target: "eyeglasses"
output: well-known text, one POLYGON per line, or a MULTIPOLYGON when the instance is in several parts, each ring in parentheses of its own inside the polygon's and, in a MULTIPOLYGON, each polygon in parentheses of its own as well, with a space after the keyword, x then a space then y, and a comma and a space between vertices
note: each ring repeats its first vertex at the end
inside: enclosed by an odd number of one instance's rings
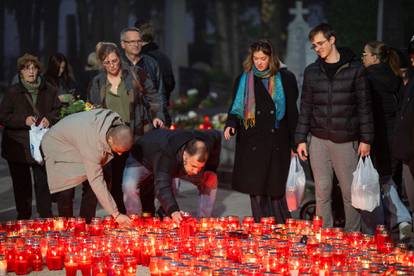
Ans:
POLYGON ((328 41, 328 39, 322 41, 316 42, 313 44, 312 43, 311 49, 314 50, 319 47, 323 46, 324 43, 328 41))
POLYGON ((102 64, 105 66, 109 66, 112 65, 114 66, 118 64, 119 63, 119 59, 115 59, 115 60, 108 61, 104 61, 102 64))
POLYGON ((128 40, 123 40, 124 43, 129 44, 140 44, 144 41, 142 40, 132 40, 126 41, 128 40))

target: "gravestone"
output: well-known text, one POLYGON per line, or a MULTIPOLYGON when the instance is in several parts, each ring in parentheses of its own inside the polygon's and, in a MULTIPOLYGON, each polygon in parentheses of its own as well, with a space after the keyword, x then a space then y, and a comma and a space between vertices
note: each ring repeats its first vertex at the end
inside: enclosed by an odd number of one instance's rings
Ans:
POLYGON ((303 73, 306 66, 316 60, 316 55, 311 48, 311 44, 308 39, 308 35, 310 30, 308 23, 304 20, 303 15, 308 14, 308 9, 304 9, 301 1, 297 1, 294 9, 289 9, 289 13, 295 16, 293 20, 288 26, 287 53, 286 62, 288 69, 294 73, 298 81, 298 85, 301 87, 302 82, 303 78, 303 73))

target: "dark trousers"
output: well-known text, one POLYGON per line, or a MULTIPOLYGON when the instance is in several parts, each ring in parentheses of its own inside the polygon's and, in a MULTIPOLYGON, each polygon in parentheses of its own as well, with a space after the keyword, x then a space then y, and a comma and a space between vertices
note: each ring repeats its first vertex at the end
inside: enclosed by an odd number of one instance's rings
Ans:
POLYGON ((284 197, 282 198, 275 198, 268 196, 250 195, 252 214, 256 222, 260 222, 261 217, 271 217, 271 216, 275 217, 276 223, 285 223, 286 219, 291 217, 290 213, 287 206, 287 203, 284 197))
POLYGON ((126 213, 126 209, 123 201, 122 182, 123 174, 127 158, 128 158, 130 152, 126 152, 121 155, 119 155, 115 154, 109 165, 111 166, 111 178, 110 176, 111 182, 111 187, 110 191, 112 195, 117 206, 119 212, 124 214, 126 213))
POLYGON ((51 209, 51 197, 47 181, 47 177, 45 167, 37 164, 33 165, 20 163, 8 162, 11 177, 13 186, 16 208, 18 214, 16 219, 29 219, 32 214, 32 179, 30 170, 30 166, 33 170, 34 186, 37 210, 41 218, 47 218, 53 216, 51 209))
MULTIPOLYGON (((85 219, 86 223, 90 223, 93 217, 95 217, 97 204, 97 198, 88 181, 84 181, 82 184, 82 195, 80 208, 79 212, 79 216, 85 219)), ((64 217, 73 217, 73 201, 75 194, 75 188, 72 188, 56 193, 56 198, 58 209, 59 216, 64 217)), ((108 190, 112 189, 111 188, 111 183, 110 179, 111 173, 111 168, 109 164, 103 168, 105 183, 106 181, 108 190)))
POLYGON ((148 184, 140 185, 140 194, 139 194, 142 206, 142 212, 145 213, 150 213, 153 217, 155 214, 155 203, 154 205, 155 195, 154 188, 153 177, 149 177, 151 178, 145 182, 148 184))

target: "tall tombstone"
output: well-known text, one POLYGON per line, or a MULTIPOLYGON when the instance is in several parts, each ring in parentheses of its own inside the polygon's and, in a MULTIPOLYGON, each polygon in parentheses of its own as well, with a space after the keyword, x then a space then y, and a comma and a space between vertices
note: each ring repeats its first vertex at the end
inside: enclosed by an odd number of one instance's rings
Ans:
POLYGON ((165 43, 166 47, 165 49, 168 56, 170 57, 175 78, 176 82, 176 87, 179 88, 180 86, 179 79, 180 81, 179 71, 179 67, 188 67, 188 41, 185 31, 187 28, 186 0, 180 0, 170 1, 166 0, 165 3, 165 43))
POLYGON ((311 48, 311 44, 308 39, 308 35, 310 30, 308 23, 304 20, 303 16, 309 12, 308 9, 304 9, 301 1, 297 1, 294 9, 289 9, 289 13, 295 16, 294 20, 288 24, 288 30, 287 48, 286 63, 289 70, 294 73, 298 81, 300 88, 302 83, 303 77, 303 73, 306 66, 311 63, 316 59, 316 55, 311 48))

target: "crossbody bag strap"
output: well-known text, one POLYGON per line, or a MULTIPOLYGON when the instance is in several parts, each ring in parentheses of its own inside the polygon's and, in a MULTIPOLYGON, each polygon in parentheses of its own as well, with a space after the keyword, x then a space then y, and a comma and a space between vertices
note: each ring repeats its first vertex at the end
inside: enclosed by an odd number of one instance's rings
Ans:
POLYGON ((133 78, 133 85, 136 90, 143 95, 144 97, 146 93, 145 89, 141 83, 141 82, 137 77, 136 73, 131 66, 130 68, 129 66, 129 70, 133 78))
POLYGON ((36 116, 40 116, 40 113, 37 108, 34 104, 32 99, 28 93, 24 93, 33 110, 36 116))

